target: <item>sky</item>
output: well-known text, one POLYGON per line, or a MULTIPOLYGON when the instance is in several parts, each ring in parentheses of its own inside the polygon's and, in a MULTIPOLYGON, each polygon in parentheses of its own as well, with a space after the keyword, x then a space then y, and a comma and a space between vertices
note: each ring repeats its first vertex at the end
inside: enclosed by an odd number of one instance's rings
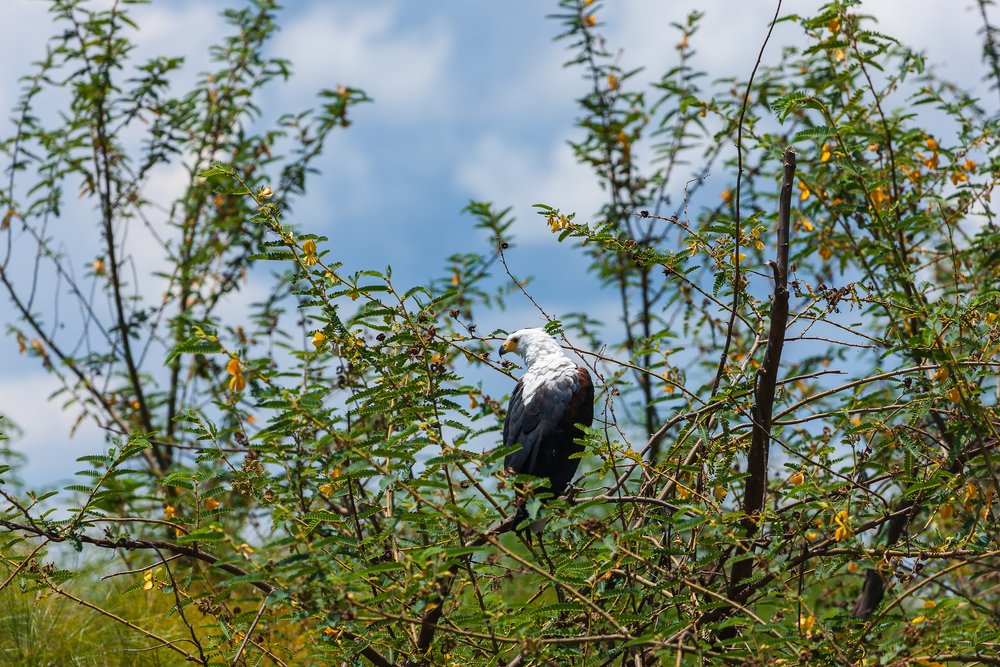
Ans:
MULTIPOLYGON (((401 284, 418 284, 440 275, 445 257, 457 251, 489 249, 462 209, 472 198, 514 208, 516 247, 507 259, 518 276, 535 275, 534 291, 552 313, 586 310, 601 318, 614 317, 616 300, 586 274, 587 258, 557 242, 531 205, 542 202, 588 217, 601 205, 602 193, 590 171, 575 163, 567 141, 575 137, 576 99, 587 90, 579 70, 562 67, 568 56, 564 43, 552 41, 560 26, 545 16, 556 10, 555 1, 511 0, 501 3, 442 0, 420 3, 404 0, 289 0, 269 53, 291 59, 295 75, 277 98, 261 100, 265 117, 311 105, 316 90, 344 84, 365 90, 375 102, 355 109, 352 128, 334 135, 307 197, 295 206, 293 223, 301 230, 328 235, 336 255, 349 257, 355 269, 391 266, 401 284)), ((702 29, 692 42, 698 54, 692 66, 718 76, 747 77, 774 11, 774 2, 759 0, 618 0, 605 3, 602 29, 625 69, 644 65, 648 80, 677 62, 676 33, 668 26, 695 10, 705 12, 702 29)), ((69 438, 76 416, 49 397, 57 386, 35 360, 17 355, 13 337, 0 338, 0 412, 14 418, 19 432, 12 445, 29 459, 20 477, 33 486, 55 483, 77 470, 76 457, 105 447, 102 434, 85 423, 69 438)), ((878 17, 880 30, 923 52, 937 72, 995 106, 997 97, 982 82, 980 16, 974 0, 865 0, 862 10, 878 17)), ((182 54, 188 60, 176 84, 187 85, 208 68, 207 47, 227 31, 219 11, 242 3, 222 0, 156 0, 130 10, 138 26, 139 57, 182 54)), ((0 108, 10 110, 19 95, 18 80, 42 54, 53 25, 43 0, 4 0, 5 24, 14 27, 0 44, 0 108)), ((483 328, 537 326, 543 322, 527 301, 515 297, 506 312, 493 315, 483 328)), ((794 30, 790 24, 778 24, 763 62, 775 62, 794 30)), ((808 14, 821 4, 815 0, 785 0, 782 12, 808 14)), ((165 201, 180 182, 181 172, 164 173, 156 185, 165 201)), ((247 301, 267 292, 266 276, 248 285, 247 301)), ((12 306, 0 301, 0 327, 15 321, 12 306)), ((727 182, 709 174, 706 191, 722 191, 727 182)), ((69 230, 65 245, 86 247, 94 239, 74 238, 69 230)), ((6 113, 0 115, 0 134, 7 136, 11 126, 6 113)), ((1000 10, 990 8, 991 22, 1000 23, 1000 10)), ((153 266, 163 258, 149 256, 142 266, 153 266)), ((84 252, 81 267, 93 259, 84 252)))

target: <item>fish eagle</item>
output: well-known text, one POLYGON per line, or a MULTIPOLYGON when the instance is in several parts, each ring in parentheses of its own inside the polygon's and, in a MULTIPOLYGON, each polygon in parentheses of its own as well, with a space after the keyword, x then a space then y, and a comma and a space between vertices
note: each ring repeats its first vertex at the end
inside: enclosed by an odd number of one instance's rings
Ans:
MULTIPOLYGON (((527 368, 511 396, 503 428, 503 446, 520 445, 519 449, 508 454, 504 461, 505 470, 515 474, 525 474, 547 479, 549 483, 538 491, 558 497, 565 492, 579 465, 579 458, 571 457, 583 451, 583 446, 573 441, 584 435, 577 425, 589 426, 593 423, 594 401, 594 387, 588 370, 568 358, 554 338, 539 328, 525 328, 510 334, 502 345, 500 354, 513 353, 524 359, 527 368)), ((522 507, 518 513, 522 520, 527 516, 522 507)))

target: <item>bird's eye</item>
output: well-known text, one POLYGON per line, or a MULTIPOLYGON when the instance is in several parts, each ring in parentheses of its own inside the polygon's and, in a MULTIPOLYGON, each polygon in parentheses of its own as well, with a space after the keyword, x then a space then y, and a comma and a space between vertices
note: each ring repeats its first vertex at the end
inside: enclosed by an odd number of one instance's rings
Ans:
POLYGON ((519 341, 519 338, 515 337, 516 338, 511 339, 511 342, 516 345, 519 341))

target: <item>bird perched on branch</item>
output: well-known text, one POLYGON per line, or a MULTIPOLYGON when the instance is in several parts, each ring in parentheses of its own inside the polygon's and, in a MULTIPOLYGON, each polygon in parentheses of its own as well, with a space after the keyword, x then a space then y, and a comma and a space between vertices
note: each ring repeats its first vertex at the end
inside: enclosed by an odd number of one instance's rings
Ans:
MULTIPOLYGON (((525 328, 510 334, 502 345, 500 354, 513 353, 524 359, 527 369, 511 395, 503 431, 503 446, 520 445, 520 449, 508 454, 504 461, 505 470, 515 474, 525 474, 547 479, 549 483, 538 491, 558 496, 564 493, 579 466, 579 458, 570 457, 583 451, 583 446, 573 441, 584 436, 577 424, 589 427, 593 423, 594 401, 594 387, 588 370, 567 357, 555 339, 540 328, 525 328)), ((522 521, 527 516, 523 507, 517 511, 522 521)))

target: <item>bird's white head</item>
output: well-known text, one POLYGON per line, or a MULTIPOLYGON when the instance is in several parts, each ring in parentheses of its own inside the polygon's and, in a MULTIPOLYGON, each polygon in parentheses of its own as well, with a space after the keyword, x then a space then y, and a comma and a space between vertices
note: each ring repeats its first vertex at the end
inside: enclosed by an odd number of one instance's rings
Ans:
POLYGON ((514 332, 509 335, 502 345, 500 351, 501 356, 507 353, 513 353, 523 358, 529 367, 541 358, 551 355, 565 356, 562 349, 553 337, 540 328, 526 328, 514 332))

